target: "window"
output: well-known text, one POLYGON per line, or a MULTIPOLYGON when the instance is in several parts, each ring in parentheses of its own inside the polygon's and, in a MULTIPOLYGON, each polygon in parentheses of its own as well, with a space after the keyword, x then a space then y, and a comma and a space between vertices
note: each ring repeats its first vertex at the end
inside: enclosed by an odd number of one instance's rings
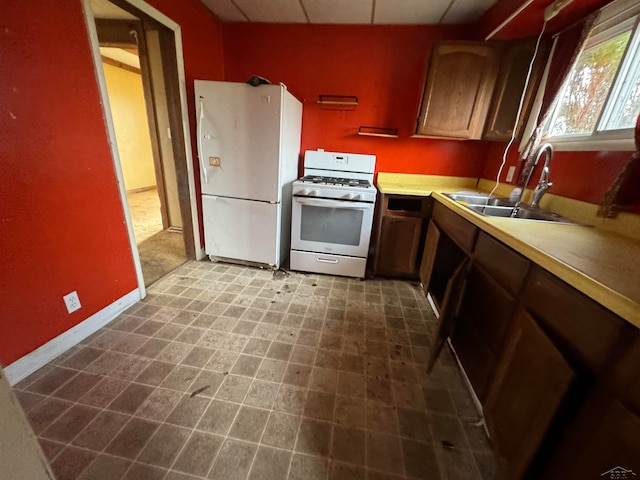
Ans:
POLYGON ((618 1, 605 8, 589 36, 570 73, 548 122, 544 127, 546 139, 552 142, 557 149, 575 150, 594 149, 633 149, 633 129, 640 110, 640 9, 635 1, 618 1))

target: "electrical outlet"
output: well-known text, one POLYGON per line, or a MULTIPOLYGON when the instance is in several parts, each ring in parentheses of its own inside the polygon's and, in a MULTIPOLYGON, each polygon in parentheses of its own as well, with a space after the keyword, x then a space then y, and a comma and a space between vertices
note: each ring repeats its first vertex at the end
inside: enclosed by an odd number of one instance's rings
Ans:
POLYGON ((510 166, 507 173, 506 180, 507 182, 511 182, 513 179, 516 167, 514 166, 510 166))
POLYGON ((62 297, 64 301, 69 314, 81 308, 81 304, 78 295, 76 291, 74 291, 62 297))

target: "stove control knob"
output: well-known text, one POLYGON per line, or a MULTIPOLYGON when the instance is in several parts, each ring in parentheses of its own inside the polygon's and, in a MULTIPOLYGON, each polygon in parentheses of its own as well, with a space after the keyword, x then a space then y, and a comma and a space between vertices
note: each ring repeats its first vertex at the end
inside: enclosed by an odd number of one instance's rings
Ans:
POLYGON ((362 196, 359 194, 350 193, 346 195, 346 198, 349 200, 361 200, 362 196))

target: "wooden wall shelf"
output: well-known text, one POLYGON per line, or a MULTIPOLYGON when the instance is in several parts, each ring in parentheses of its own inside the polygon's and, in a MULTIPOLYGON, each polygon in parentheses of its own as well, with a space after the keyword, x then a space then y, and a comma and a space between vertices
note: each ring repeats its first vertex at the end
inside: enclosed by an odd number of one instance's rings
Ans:
POLYGON ((370 136, 388 138, 398 138, 398 129, 386 127, 364 126, 360 126, 358 130, 358 135, 365 136, 370 136))
POLYGON ((323 105, 346 106, 354 106, 354 107, 358 105, 358 97, 349 95, 319 95, 318 104, 323 105))
POLYGON ((336 110, 355 110, 358 104, 358 97, 350 95, 319 95, 318 103, 321 109, 336 110))

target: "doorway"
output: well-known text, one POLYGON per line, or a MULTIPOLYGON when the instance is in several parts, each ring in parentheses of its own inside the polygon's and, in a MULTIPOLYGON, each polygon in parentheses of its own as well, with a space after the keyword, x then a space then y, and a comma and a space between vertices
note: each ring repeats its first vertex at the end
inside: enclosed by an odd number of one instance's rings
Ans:
POLYGON ((144 287, 149 286, 185 262, 198 256, 199 237, 195 215, 194 188, 190 162, 188 134, 183 134, 184 106, 181 101, 180 83, 175 32, 155 19, 140 8, 148 5, 136 0, 88 0, 100 48, 101 66, 106 92, 105 113, 115 138, 114 153, 125 213, 128 223, 141 293, 144 297, 144 287))

